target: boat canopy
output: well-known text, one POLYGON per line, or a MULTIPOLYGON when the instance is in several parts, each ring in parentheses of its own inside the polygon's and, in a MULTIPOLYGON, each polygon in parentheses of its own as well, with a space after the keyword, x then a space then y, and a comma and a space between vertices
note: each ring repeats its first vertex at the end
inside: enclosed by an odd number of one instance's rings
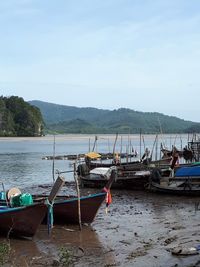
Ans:
POLYGON ((95 168, 90 171, 90 174, 94 174, 101 175, 109 177, 111 173, 111 168, 103 167, 97 167, 99 168, 95 168))
POLYGON ((85 157, 87 157, 91 159, 96 159, 101 157, 101 155, 95 152, 90 152, 86 154, 85 153, 85 157))

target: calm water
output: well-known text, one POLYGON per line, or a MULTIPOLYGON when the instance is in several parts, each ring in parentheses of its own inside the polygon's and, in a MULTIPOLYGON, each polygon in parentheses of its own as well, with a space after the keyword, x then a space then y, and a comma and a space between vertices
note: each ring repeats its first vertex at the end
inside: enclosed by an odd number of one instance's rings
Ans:
MULTIPOLYGON (((52 160, 42 160, 42 157, 47 156, 53 156, 54 136, 47 136, 39 138, 0 138, 0 181, 8 188, 15 186, 20 188, 24 188, 31 185, 52 183, 52 160)), ((55 137, 55 155, 61 155, 85 153, 93 149, 95 137, 94 135, 69 135, 59 136, 61 135, 55 137)), ((141 139, 139 135, 124 135, 118 137, 115 151, 129 152, 133 149, 140 153, 144 153, 144 147, 148 147, 151 152, 155 139, 155 135, 144 135, 141 139)), ((160 146, 160 142, 164 143, 169 149, 174 144, 179 148, 180 148, 186 145, 188 140, 188 135, 164 135, 158 137, 158 145, 154 147, 154 156, 159 158, 160 154, 159 150, 160 146)), ((100 152, 112 152, 115 139, 115 135, 99 135, 94 150, 100 152)), ((64 160, 56 160, 54 170, 58 169, 60 171, 68 171, 73 169, 72 161, 64 160)), ((71 172, 65 175, 66 180, 73 180, 73 175, 71 172)))

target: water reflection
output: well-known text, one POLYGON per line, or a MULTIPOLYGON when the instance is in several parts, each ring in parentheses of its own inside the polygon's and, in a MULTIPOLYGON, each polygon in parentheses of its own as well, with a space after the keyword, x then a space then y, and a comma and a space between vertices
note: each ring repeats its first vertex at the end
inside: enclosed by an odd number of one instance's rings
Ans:
MULTIPOLYGON (((22 266, 20 267, 28 266, 52 266, 53 262, 58 261, 62 258, 59 254, 61 252, 61 248, 65 248, 69 251, 76 266, 103 266, 110 265, 114 263, 114 258, 109 252, 109 256, 105 251, 103 245, 100 241, 98 236, 92 227, 88 226, 84 226, 81 232, 77 226, 65 226, 61 227, 55 226, 54 227, 50 236, 48 236, 46 226, 42 224, 33 240, 10 239, 11 254, 12 256, 10 260, 14 266, 22 266)), ((6 240, 0 239, 1 243, 6 240)))

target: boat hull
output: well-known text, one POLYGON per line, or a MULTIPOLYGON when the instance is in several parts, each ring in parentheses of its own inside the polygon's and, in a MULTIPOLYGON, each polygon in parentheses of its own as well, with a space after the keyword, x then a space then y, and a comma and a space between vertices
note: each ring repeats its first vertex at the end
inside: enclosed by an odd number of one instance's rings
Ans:
POLYGON ((149 190, 153 192, 155 192, 175 195, 190 196, 200 196, 200 186, 198 185, 184 186, 184 185, 180 187, 176 186, 177 187, 172 187, 164 185, 163 185, 153 182, 152 181, 149 187, 149 190))
POLYGON ((0 231, 1 235, 6 235, 4 236, 13 235, 21 237, 33 237, 35 234, 38 228, 45 216, 47 212, 47 206, 43 203, 39 203, 41 204, 35 204, 28 206, 24 207, 12 208, 2 207, 0 210, 0 231))
MULTIPOLYGON (((78 208, 78 200, 79 199, 75 198, 70 200, 65 199, 61 200, 56 200, 54 203, 54 221, 57 223, 64 223, 62 224, 68 223, 77 224, 79 223, 78 208)), ((80 199, 81 221, 83 223, 87 223, 89 224, 93 222, 99 209, 106 197, 106 192, 101 192, 103 193, 94 194, 89 196, 81 197, 80 199)))
MULTIPOLYGON (((149 182, 149 177, 143 177, 139 176, 141 177, 123 178, 119 179, 112 184, 112 189, 122 189, 139 190, 143 190, 145 189, 145 185, 149 182)), ((93 188, 101 188, 105 186, 106 182, 106 180, 104 179, 100 179, 96 180, 85 177, 82 177, 80 178, 82 187, 93 188)))

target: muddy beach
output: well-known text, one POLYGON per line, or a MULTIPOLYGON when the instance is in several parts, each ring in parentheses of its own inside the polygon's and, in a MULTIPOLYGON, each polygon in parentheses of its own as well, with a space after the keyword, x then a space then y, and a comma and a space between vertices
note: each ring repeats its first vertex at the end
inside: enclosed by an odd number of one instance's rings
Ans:
MULTIPOLYGON (((130 266, 141 267, 150 266, 154 267, 159 266, 179 267, 200 266, 200 254, 187 256, 175 255, 172 254, 172 249, 178 247, 186 249, 196 246, 200 244, 200 208, 198 205, 200 201, 200 197, 180 197, 165 195, 159 195, 147 192, 133 191, 122 191, 112 190, 112 203, 109 208, 109 212, 105 214, 105 204, 102 205, 98 213, 94 222, 89 226, 85 225, 80 232, 78 226, 66 225, 55 225, 50 236, 48 236, 46 226, 42 224, 33 240, 9 239, 9 245, 10 249, 4 264, 1 266, 75 266, 79 267, 90 266, 130 266)), ((94 193, 94 190, 82 189, 82 194, 94 193)), ((7 239, 1 238, 1 244, 4 242, 8 243, 7 239)), ((38 188, 37 190, 44 190, 44 188, 38 188)))

